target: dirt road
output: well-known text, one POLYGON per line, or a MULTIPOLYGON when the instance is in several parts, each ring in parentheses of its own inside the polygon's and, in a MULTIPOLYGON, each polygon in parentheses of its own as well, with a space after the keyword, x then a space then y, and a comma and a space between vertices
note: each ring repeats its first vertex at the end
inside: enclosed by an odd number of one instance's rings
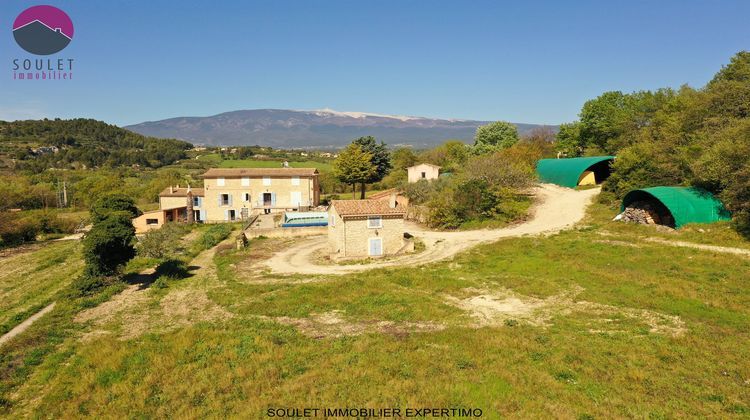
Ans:
POLYGON ((498 240, 502 238, 554 233, 572 226, 583 218, 586 208, 594 196, 599 193, 599 188, 578 191, 547 184, 542 184, 536 188, 535 194, 538 201, 533 210, 531 219, 523 223, 500 229, 450 232, 440 232, 427 230, 415 224, 407 223, 406 231, 423 240, 427 248, 422 252, 365 264, 341 265, 320 265, 314 263, 314 256, 327 246, 325 238, 320 236, 312 238, 278 253, 268 260, 266 264, 274 273, 289 274, 343 274, 383 267, 408 265, 413 266, 441 260, 479 244, 498 240))

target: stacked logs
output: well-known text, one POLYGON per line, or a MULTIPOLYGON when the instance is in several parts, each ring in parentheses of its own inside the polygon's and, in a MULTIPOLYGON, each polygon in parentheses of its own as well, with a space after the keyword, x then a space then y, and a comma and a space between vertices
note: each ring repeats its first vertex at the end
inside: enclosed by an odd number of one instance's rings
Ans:
POLYGON ((669 224, 667 220, 662 220, 662 218, 652 204, 643 201, 632 202, 620 215, 618 219, 623 221, 642 224, 669 224))

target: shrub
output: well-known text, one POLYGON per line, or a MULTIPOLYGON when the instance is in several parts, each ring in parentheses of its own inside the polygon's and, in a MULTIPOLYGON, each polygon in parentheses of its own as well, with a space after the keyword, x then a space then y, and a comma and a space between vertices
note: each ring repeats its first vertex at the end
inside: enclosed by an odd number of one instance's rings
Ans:
POLYGON ((38 225, 31 220, 23 219, 16 219, 12 217, 4 217, 0 218, 0 240, 2 240, 1 246, 16 246, 28 242, 34 241, 39 230, 38 225))
POLYGON ((168 277, 164 276, 159 276, 154 282, 151 286, 152 288, 159 289, 164 289, 168 287, 169 285, 168 283, 170 279, 168 277))
POLYGON ((135 206, 133 199, 126 195, 121 193, 112 193, 98 198, 90 208, 90 214, 93 223, 104 220, 110 213, 117 212, 125 212, 129 214, 131 219, 143 213, 135 206))
POLYGON ((160 264, 155 271, 155 275, 159 277, 165 276, 176 279, 186 278, 190 275, 188 266, 185 261, 180 260, 176 259, 170 259, 160 264))
POLYGON ((232 226, 227 224, 216 224, 211 226, 205 231, 201 237, 200 242, 202 249, 209 249, 215 246, 228 237, 232 230, 232 226))
POLYGON ((150 230, 140 238, 136 247, 138 255, 149 258, 155 258, 159 259, 174 256, 179 250, 181 238, 189 228, 186 225, 174 223, 168 223, 159 229, 150 230))
POLYGON ((73 292, 73 297, 91 296, 104 287, 111 283, 107 277, 95 276, 84 273, 74 280, 72 284, 73 292))
POLYGON ((135 232, 131 220, 130 214, 125 212, 115 212, 110 214, 105 218, 96 222, 83 239, 83 251, 86 273, 91 276, 106 276, 116 274, 124 264, 135 256, 135 248, 133 244, 135 237, 135 232))

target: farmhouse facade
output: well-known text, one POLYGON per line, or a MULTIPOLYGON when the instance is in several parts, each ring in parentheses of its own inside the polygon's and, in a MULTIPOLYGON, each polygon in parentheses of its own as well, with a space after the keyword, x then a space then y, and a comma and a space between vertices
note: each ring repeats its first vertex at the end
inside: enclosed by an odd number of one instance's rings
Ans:
POLYGON ((413 250, 413 242, 404 238, 404 220, 406 213, 406 207, 397 202, 395 194, 388 200, 333 200, 329 210, 328 233, 328 240, 332 258, 380 257, 395 254, 406 251, 413 250))
POLYGON ((266 213, 305 210, 319 205, 320 195, 319 190, 318 171, 314 168, 239 168, 235 169, 213 168, 203 174, 204 188, 177 187, 171 186, 162 191, 159 196, 159 210, 147 212, 132 221, 138 233, 143 233, 171 221, 185 222, 189 221, 213 223, 245 220, 255 213, 266 213))
POLYGON ((204 175, 204 199, 202 208, 206 211, 206 222, 213 222, 241 220, 247 219, 253 211, 268 213, 276 212, 306 210, 319 204, 319 174, 316 168, 239 168, 235 169, 215 168, 207 171, 204 175))
POLYGON ((407 168, 407 177, 409 183, 415 183, 421 180, 428 180, 426 181, 434 180, 439 178, 439 172, 440 166, 435 165, 427 163, 424 163, 413 166, 407 168))

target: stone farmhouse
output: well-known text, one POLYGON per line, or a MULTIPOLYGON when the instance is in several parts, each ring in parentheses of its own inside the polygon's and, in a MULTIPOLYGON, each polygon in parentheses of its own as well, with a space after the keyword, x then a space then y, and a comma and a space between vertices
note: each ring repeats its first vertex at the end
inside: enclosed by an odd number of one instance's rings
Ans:
POLYGON ((406 212, 406 206, 397 201, 396 194, 392 194, 389 200, 376 199, 356 200, 333 200, 329 209, 328 234, 328 240, 332 258, 337 259, 364 257, 379 257, 396 254, 413 250, 413 241, 405 238, 404 223, 406 212))
POLYGON ((320 198, 318 171, 314 168, 240 168, 234 169, 214 168, 209 170, 203 175, 205 198, 203 205, 206 212, 206 222, 213 222, 241 220, 247 219, 253 211, 268 213, 288 211, 305 211, 312 207, 318 206, 320 198))
POLYGON ((312 207, 318 206, 320 198, 318 172, 316 168, 239 168, 235 169, 211 168, 204 175, 204 188, 177 187, 171 186, 162 191, 159 196, 159 210, 147 212, 132 221, 138 233, 143 233, 151 229, 158 228, 169 221, 214 223, 246 220, 254 214, 290 211, 305 211, 312 207))

